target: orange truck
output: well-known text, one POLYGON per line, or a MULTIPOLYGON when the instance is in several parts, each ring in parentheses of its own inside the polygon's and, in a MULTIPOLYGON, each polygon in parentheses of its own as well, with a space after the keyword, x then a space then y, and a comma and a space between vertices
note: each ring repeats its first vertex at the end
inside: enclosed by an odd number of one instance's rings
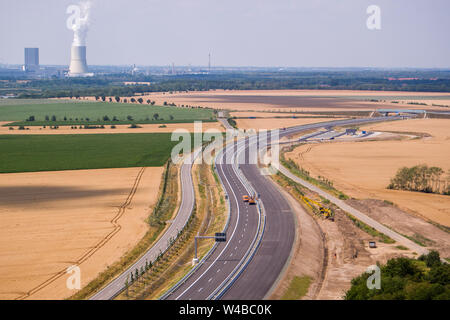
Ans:
POLYGON ((250 199, 248 195, 244 195, 243 198, 243 202, 249 202, 250 199))

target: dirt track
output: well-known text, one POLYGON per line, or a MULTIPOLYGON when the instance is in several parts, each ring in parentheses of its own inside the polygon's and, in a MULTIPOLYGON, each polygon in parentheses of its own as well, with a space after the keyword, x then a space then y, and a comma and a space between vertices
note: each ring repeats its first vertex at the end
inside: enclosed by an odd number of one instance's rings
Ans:
POLYGON ((412 132, 425 132, 433 136, 428 138, 396 141, 340 142, 302 146, 289 153, 289 157, 299 162, 300 166, 311 172, 313 176, 322 176, 332 180, 336 188, 353 197, 362 199, 368 198, 392 201, 403 208, 444 225, 450 226, 450 196, 393 190, 385 189, 400 167, 405 166, 412 166, 424 163, 433 166, 441 167, 446 172, 450 169, 448 159, 450 159, 450 120, 424 119, 371 125, 364 128, 371 130, 378 130, 412 132))
POLYGON ((334 119, 326 118, 300 118, 294 119, 290 118, 288 119, 236 119, 237 127, 241 129, 254 129, 256 130, 265 129, 269 130, 278 128, 289 127, 300 125, 315 123, 324 122, 334 120, 343 120, 339 118, 332 118, 334 119))
POLYGON ((0 212, 2 219, 0 226, 0 263, 1 299, 62 299, 74 294, 66 286, 67 275, 65 271, 69 265, 78 265, 81 269, 81 280, 83 286, 135 245, 147 230, 145 220, 156 200, 163 168, 127 168, 116 169, 10 174, 0 175, 0 212))

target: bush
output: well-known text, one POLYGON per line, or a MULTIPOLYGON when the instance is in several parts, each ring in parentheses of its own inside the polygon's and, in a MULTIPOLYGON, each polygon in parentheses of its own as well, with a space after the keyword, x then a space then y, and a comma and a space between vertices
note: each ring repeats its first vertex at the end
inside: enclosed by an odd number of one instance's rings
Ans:
POLYGON ((440 256, 438 252, 433 250, 427 255, 423 255, 419 257, 420 262, 421 261, 424 261, 429 268, 434 267, 432 266, 437 266, 441 265, 441 263, 440 256))
POLYGON ((421 256, 418 260, 403 258, 390 259, 385 266, 381 266, 381 290, 368 290, 366 282, 370 274, 364 273, 351 281, 352 287, 346 292, 345 299, 350 300, 391 300, 395 299, 399 300, 446 300, 450 299, 450 265, 441 263, 439 255, 435 250, 426 255, 421 256), (430 265, 429 269, 424 270, 418 267, 419 261, 423 261, 430 265))

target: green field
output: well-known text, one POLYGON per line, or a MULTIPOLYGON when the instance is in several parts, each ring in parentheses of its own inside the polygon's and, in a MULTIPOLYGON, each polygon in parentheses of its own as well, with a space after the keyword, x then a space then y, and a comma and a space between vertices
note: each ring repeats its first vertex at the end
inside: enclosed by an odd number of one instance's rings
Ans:
POLYGON ((203 121, 215 121, 215 116, 213 110, 200 108, 196 109, 159 106, 153 106, 146 104, 131 104, 100 102, 83 102, 48 100, 0 100, 0 121, 14 121, 15 126, 23 125, 28 126, 58 125, 107 124, 152 123, 156 124, 163 123, 188 123, 196 120, 203 121), (35 121, 25 121, 34 115, 35 121), (51 121, 53 116, 56 116, 56 121, 51 121), (106 115, 110 120, 103 120, 106 115), (47 116, 50 120, 45 120, 47 116), (117 120, 113 121, 114 116, 117 120), (132 119, 128 119, 129 115, 132 119))
POLYGON ((114 168, 149 166, 161 166, 169 159, 173 146, 179 142, 171 142, 171 134, 167 133, 137 134, 109 134, 65 135, 0 135, 0 173, 7 173, 87 169, 114 168))

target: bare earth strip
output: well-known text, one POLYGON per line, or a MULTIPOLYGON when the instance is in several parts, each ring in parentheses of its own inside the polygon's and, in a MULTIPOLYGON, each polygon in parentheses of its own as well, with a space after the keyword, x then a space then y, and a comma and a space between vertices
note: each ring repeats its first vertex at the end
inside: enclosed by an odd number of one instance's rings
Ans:
POLYGON ((407 104, 410 101, 422 102, 417 97, 423 98, 436 96, 449 97, 448 99, 426 100, 431 103, 446 105, 450 99, 450 93, 430 92, 354 91, 350 90, 246 90, 242 91, 236 90, 231 91, 217 90, 204 92, 152 93, 143 96, 144 100, 150 99, 160 105, 166 102, 178 105, 189 105, 241 111, 298 111, 302 112, 313 111, 334 111, 338 110, 371 111, 377 108, 430 109, 449 111, 449 107, 436 107, 407 104), (391 101, 398 101, 398 96, 411 98, 407 100, 402 99, 400 103, 391 103, 391 101), (384 101, 376 102, 366 101, 368 96, 384 101), (360 102, 355 99, 348 99, 348 97, 360 98, 360 102))
POLYGON ((163 168, 134 168, 7 174, 0 175, 0 270, 0 299, 61 299, 71 296, 75 292, 67 289, 66 282, 69 276, 65 271, 70 265, 79 265, 81 272, 81 287, 87 284, 130 249, 143 237, 147 230, 145 221, 157 199, 163 168))
MULTIPOLYGON (((179 129, 186 130, 190 132, 194 132, 194 123, 188 123, 166 124, 163 126, 160 124, 144 124, 138 125, 142 128, 129 128, 131 125, 116 125, 116 129, 111 129, 111 125, 105 125, 105 129, 71 129, 71 126, 60 126, 59 129, 50 129, 50 127, 43 128, 30 126, 28 130, 18 130, 16 127, 15 130, 10 130, 9 127, 4 127, 2 126, 10 122, 0 122, 0 134, 44 134, 48 135, 63 134, 103 134, 136 133, 169 133, 179 129)), ((217 122, 204 122, 202 125, 202 131, 210 130, 219 131, 223 131, 223 127, 217 122)))
POLYGON ((450 168, 450 120, 421 119, 399 122, 385 123, 370 125, 364 128, 371 130, 413 132, 424 132, 433 136, 421 139, 394 141, 377 141, 332 143, 302 146, 287 155, 298 162, 300 166, 311 172, 313 176, 323 176, 333 181, 336 188, 353 197, 363 199, 368 198, 392 201, 400 207, 446 226, 450 226, 450 196, 393 190, 385 189, 400 167, 422 164, 441 167, 446 173, 450 168))
MULTIPOLYGON (((285 112, 280 112, 282 113, 276 112, 267 112, 247 111, 230 112, 230 116, 233 117, 240 117, 244 118, 246 117, 267 118, 272 118, 281 117, 283 118, 295 116, 300 116, 297 114, 288 112, 288 110, 285 112)), ((301 114, 301 116, 314 116, 316 115, 310 114, 301 114)))
POLYGON ((334 120, 341 120, 340 118, 336 118, 332 119, 328 118, 298 118, 296 119, 289 118, 285 119, 236 119, 237 127, 241 129, 254 129, 256 130, 265 129, 269 130, 274 129, 294 126, 315 123, 324 122, 334 120))

